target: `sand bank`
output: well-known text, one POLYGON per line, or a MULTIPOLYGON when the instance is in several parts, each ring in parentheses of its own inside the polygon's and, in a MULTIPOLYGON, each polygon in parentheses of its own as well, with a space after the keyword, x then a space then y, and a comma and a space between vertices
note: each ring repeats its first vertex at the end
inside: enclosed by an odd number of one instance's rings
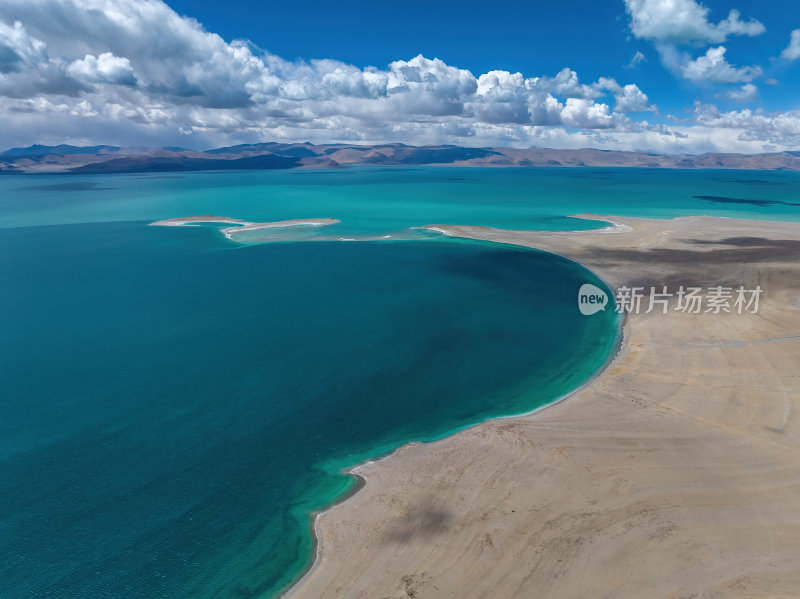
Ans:
POLYGON ((231 224, 235 226, 222 229, 222 232, 228 232, 298 226, 325 226, 340 223, 338 219, 330 218, 308 219, 298 219, 281 221, 265 222, 252 222, 234 218, 208 215, 200 215, 196 216, 175 218, 157 221, 150 223, 150 226, 190 226, 207 223, 231 224))
POLYGON ((360 465, 353 470, 367 480, 364 489, 316 518, 319 549, 315 567, 287 595, 293 598, 522 597, 795 597, 800 583, 800 224, 698 217, 657 220, 591 216, 614 223, 615 229, 567 234, 504 231, 480 227, 435 226, 445 234, 539 248, 578 260, 616 287, 624 285, 740 285, 764 288, 758 314, 689 314, 673 311, 631 315, 626 319, 624 344, 613 363, 594 381, 563 402, 529 416, 487 422, 433 444, 407 444, 386 459, 360 465))

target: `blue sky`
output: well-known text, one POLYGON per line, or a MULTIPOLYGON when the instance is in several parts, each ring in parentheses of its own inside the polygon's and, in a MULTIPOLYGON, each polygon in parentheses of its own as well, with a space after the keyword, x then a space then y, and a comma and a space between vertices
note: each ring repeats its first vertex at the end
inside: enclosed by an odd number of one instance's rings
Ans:
MULTIPOLYGON (((193 0, 171 0, 167 3, 179 13, 193 17, 227 39, 246 38, 263 48, 287 59, 333 58, 359 66, 384 67, 397 58, 409 59, 419 54, 480 73, 496 69, 521 72, 526 75, 553 74, 568 66, 590 81, 606 75, 639 85, 665 110, 677 112, 699 100, 715 101, 716 86, 691 84, 671 76, 662 65, 652 43, 632 37, 624 3, 620 0, 569 0, 557 2, 524 2, 496 3, 484 1, 446 2, 411 0, 402 2, 346 1, 265 2, 193 0), (624 68, 638 50, 648 59, 633 72, 624 68)), ((731 61, 762 65, 767 77, 779 78, 782 85, 762 87, 760 104, 776 111, 799 107, 800 66, 773 60, 787 46, 792 29, 800 27, 800 2, 774 0, 730 2, 704 1, 713 21, 723 20, 732 8, 764 24, 767 34, 751 37, 730 37, 725 44, 731 61)))
POLYGON ((177 12, 194 17, 228 39, 243 37, 287 59, 332 58, 360 66, 385 66, 399 58, 407 59, 420 54, 481 73, 494 69, 533 73, 556 72, 566 66, 597 69, 595 76, 608 74, 608 70, 586 56, 586 46, 598 44, 607 45, 605 58, 619 64, 629 58, 630 48, 626 48, 625 11, 622 2, 526 2, 497 4, 484 1, 442 2, 415 0, 400 2, 351 1, 263 2, 228 1, 223 3, 206 0, 168 1, 177 12), (599 30, 596 24, 605 22, 608 26, 599 30), (569 39, 584 40, 580 44, 570 43, 569 39))
POLYGON ((105 143, 196 147, 263 140, 435 143, 514 146, 601 147, 672 152, 731 151, 770 151, 800 148, 800 3, 698 0, 617 0, 507 3, 467 2, 256 2, 190 0, 15 0, 0 2, 0 146, 39 142, 105 143))

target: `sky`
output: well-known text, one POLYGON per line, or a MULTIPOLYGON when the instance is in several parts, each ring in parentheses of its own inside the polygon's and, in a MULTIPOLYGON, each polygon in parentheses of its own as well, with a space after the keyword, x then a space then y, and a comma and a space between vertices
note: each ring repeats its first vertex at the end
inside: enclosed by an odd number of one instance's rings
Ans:
POLYGON ((800 3, 779 1, 609 0, 510 3, 425 1, 383 2, 357 0, 288 2, 228 0, 0 0, 0 147, 58 143, 201 148, 262 141, 440 144, 523 147, 594 148, 666 152, 762 152, 800 149, 800 3))

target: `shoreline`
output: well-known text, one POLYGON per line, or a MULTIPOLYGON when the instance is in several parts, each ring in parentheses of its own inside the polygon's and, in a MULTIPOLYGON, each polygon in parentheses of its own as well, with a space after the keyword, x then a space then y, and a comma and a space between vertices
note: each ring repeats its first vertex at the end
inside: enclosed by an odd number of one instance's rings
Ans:
MULTIPOLYGON (((522 413, 496 416, 445 433, 442 437, 429 441, 408 441, 382 455, 364 460, 340 472, 357 480, 350 490, 342 497, 312 513, 311 528, 313 538, 314 556, 309 565, 298 579, 291 583, 276 596, 280 599, 288 598, 297 587, 301 586, 305 579, 312 574, 321 557, 318 526, 321 516, 351 498, 364 488, 368 482, 368 476, 357 471, 364 467, 378 464, 390 458, 405 447, 413 444, 432 445, 443 442, 452 436, 479 426, 489 421, 521 418, 531 416, 557 405, 587 388, 605 372, 623 351, 626 338, 627 317, 623 315, 617 319, 618 325, 615 331, 612 350, 600 368, 591 375, 588 379, 575 389, 559 396, 544 405, 522 413)), ((567 233, 586 233, 605 234, 630 231, 630 227, 621 223, 615 222, 609 218, 597 216, 594 220, 602 220, 609 223, 608 227, 590 230, 541 232, 550 234, 567 233)), ((584 264, 573 259, 554 252, 547 252, 585 268, 613 291, 613 287, 607 280, 584 264)), ((445 225, 426 225, 414 228, 436 231, 447 237, 452 237, 445 225)), ((568 215, 573 218, 588 218, 595 215, 568 215)), ((504 242, 489 241, 495 246, 504 242)), ((514 244, 505 244, 517 247, 525 247, 514 244)), ((536 251, 544 251, 534 248, 526 248, 536 251)))
MULTIPOLYGON (((369 481, 368 476, 358 471, 362 468, 379 464, 389 459, 399 451, 410 445, 434 445, 462 432, 478 427, 487 422, 491 421, 521 418, 531 416, 555 406, 587 388, 607 370, 623 350, 626 337, 627 316, 623 315, 618 318, 611 350, 603 364, 585 381, 576 388, 559 396, 545 404, 524 412, 491 417, 447 432, 440 437, 427 441, 408 441, 383 454, 359 462, 339 472, 344 475, 356 479, 356 483, 344 496, 311 513, 311 528, 313 539, 314 555, 308 566, 298 578, 277 594, 278 599, 288 598, 297 587, 301 586, 304 580, 312 574, 321 557, 318 526, 321 516, 350 499, 363 489, 369 481)), ((611 290, 612 286, 609 282, 586 266, 575 260, 553 252, 546 252, 578 265, 587 270, 611 290)), ((611 226, 605 228, 578 232, 606 233, 626 230, 627 226, 609 221, 611 226)), ((450 234, 436 226, 415 227, 421 229, 438 231, 449 238, 450 234)), ((520 248, 517 244, 505 244, 520 248)), ((535 251, 541 251, 534 248, 525 248, 535 251)), ((499 242, 488 242, 495 246, 499 242)))
POLYGON ((290 596, 294 589, 302 584, 305 578, 312 574, 321 556, 319 541, 318 523, 321 516, 350 499, 365 487, 369 480, 367 475, 357 471, 362 468, 376 465, 389 459, 398 452, 408 446, 421 445, 431 446, 445 441, 451 437, 465 431, 468 431, 490 421, 521 418, 531 416, 557 405, 585 389, 601 376, 622 351, 625 339, 625 326, 626 318, 622 317, 616 330, 613 350, 600 368, 593 373, 591 377, 575 389, 559 396, 554 400, 525 412, 514 414, 494 416, 448 432, 438 438, 428 441, 413 440, 402 443, 393 449, 381 455, 361 461, 352 466, 340 471, 340 474, 356 479, 356 483, 345 495, 320 509, 312 512, 311 527, 314 544, 314 556, 309 565, 298 579, 290 584, 276 596, 280 599, 290 596))
POLYGON ((619 325, 616 330, 613 350, 599 369, 593 373, 591 377, 574 390, 568 392, 545 404, 528 411, 515 414, 496 416, 447 432, 440 437, 429 441, 408 441, 383 454, 373 458, 369 458, 343 470, 339 473, 356 479, 356 483, 345 495, 320 509, 312 512, 311 527, 314 543, 314 558, 298 579, 290 584, 276 596, 280 599, 290 596, 296 587, 300 586, 307 577, 312 574, 321 556, 319 540, 318 523, 321 516, 350 499, 365 487, 369 480, 368 476, 357 471, 361 468, 376 465, 389 459, 398 452, 408 446, 421 445, 431 446, 445 441, 453 436, 480 426, 485 423, 491 421, 521 418, 531 416, 560 404, 589 386, 605 372, 623 350, 626 318, 622 317, 618 321, 619 325))
MULTIPOLYGON (((466 433, 480 429, 497 429, 500 421, 514 422, 535 420, 532 416, 557 406, 573 406, 594 387, 614 376, 609 370, 620 370, 620 363, 625 361, 631 342, 631 337, 636 335, 640 318, 636 317, 632 323, 630 317, 621 322, 623 336, 607 362, 593 377, 576 390, 527 414, 498 417, 479 423, 433 442, 407 444, 378 459, 360 463, 346 472, 351 475, 361 477, 365 482, 359 494, 363 494, 369 489, 374 497, 377 486, 391 467, 411 453, 427 455, 441 452, 437 446, 454 445, 459 437, 464 438, 466 433), (575 402, 564 402, 568 398, 575 398, 575 402)), ((581 260, 573 246, 577 237, 583 244, 596 233, 608 235, 611 231, 627 235, 639 227, 663 228, 679 222, 683 225, 692 221, 722 220, 723 217, 679 217, 671 219, 642 219, 609 217, 594 215, 580 215, 580 217, 612 222, 610 228, 576 232, 552 232, 506 231, 484 227, 450 226, 433 225, 428 227, 450 236, 530 247, 550 252, 577 263, 591 271, 613 289, 612 282, 594 267, 591 260, 581 260), (563 252, 557 251, 560 245, 563 252)), ((330 548, 326 555, 325 532, 329 532, 335 520, 339 533, 346 526, 336 519, 336 513, 346 510, 355 501, 356 492, 346 499, 314 515, 313 529, 317 539, 315 557, 311 566, 295 583, 280 595, 281 597, 298 596, 314 596, 313 593, 331 592, 331 587, 315 580, 325 558, 331 559, 330 548), (303 595, 304 591, 313 595, 303 595)), ((725 221, 739 221, 735 224, 723 223, 734 229, 748 228, 752 224, 770 227, 775 225, 775 221, 757 221, 724 217, 725 221)), ((337 556, 340 572, 335 578, 342 579, 341 571, 349 564, 353 572, 361 570, 356 564, 337 556)), ((785 223, 782 229, 791 229, 793 223, 785 223)), ((328 562, 328 579, 333 572, 328 562)), ((371 591, 376 587, 361 585, 371 591)), ((362 503, 370 498, 359 497, 362 503)), ((466 446, 462 451, 470 451, 466 446)))

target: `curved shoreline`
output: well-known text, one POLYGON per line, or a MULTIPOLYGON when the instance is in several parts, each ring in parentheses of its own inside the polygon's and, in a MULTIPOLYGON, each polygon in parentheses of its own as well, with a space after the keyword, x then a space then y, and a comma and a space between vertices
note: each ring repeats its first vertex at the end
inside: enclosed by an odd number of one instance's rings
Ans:
POLYGON ((795 223, 707 217, 679 217, 669 220, 618 218, 634 230, 608 237, 503 231, 476 227, 447 227, 452 235, 537 248, 571 258, 615 285, 681 284, 762 286, 764 293, 758 314, 686 314, 676 311, 629 314, 621 350, 601 374, 573 396, 573 401, 552 404, 535 416, 487 422, 434 444, 408 446, 378 466, 363 464, 357 471, 370 479, 358 495, 319 516, 315 527, 322 540, 315 566, 291 591, 292 598, 313 598, 401 596, 410 590, 418 596, 515 597, 609 596, 636 599, 642 596, 793 596, 799 584, 796 539, 800 534, 800 418, 796 413, 800 354, 800 260, 800 227, 795 223), (444 513, 443 524, 428 519, 444 513))
MULTIPOLYGON (((296 580, 289 584, 276 595, 280 599, 288 598, 313 574, 321 558, 320 533, 318 528, 320 517, 330 510, 344 503, 352 498, 368 484, 369 480, 368 476, 357 471, 364 467, 385 461, 407 446, 416 444, 430 446, 440 443, 460 433, 480 426, 490 421, 509 420, 531 416, 561 403, 590 386, 607 370, 620 354, 626 337, 627 318, 623 315, 617 319, 617 325, 611 350, 605 361, 589 378, 576 388, 542 405, 525 412, 490 417, 445 433, 438 438, 428 441, 408 441, 399 445, 387 453, 361 461, 340 472, 356 480, 355 484, 345 495, 311 514, 311 528, 313 539, 314 555, 308 566, 296 580)), ((609 223, 608 228, 561 232, 560 231, 534 232, 552 234, 565 233, 610 234, 631 231, 629 226, 604 217, 591 218, 594 215, 569 215, 573 218, 585 218, 589 220, 602 220, 609 223)), ((613 290, 613 286, 603 277, 581 262, 558 253, 522 245, 499 241, 474 239, 495 245, 507 245, 553 255, 584 268, 603 283, 608 289, 613 290)), ((466 239, 473 239, 451 233, 447 225, 426 225, 414 228, 438 232, 447 237, 466 239)))
POLYGON ((516 416, 487 420, 432 443, 407 443, 379 460, 359 463, 352 474, 366 481, 359 491, 314 516, 315 556, 308 570, 283 596, 318 599, 341 597, 395 596, 403 590, 438 596, 441 590, 458 597, 531 596, 523 590, 536 588, 544 596, 586 596, 596 594, 639 599, 643 589, 660 596, 792 596, 800 584, 794 539, 800 537, 800 482, 800 441, 800 421, 792 413, 800 368, 800 347, 792 332, 800 330, 800 230, 798 223, 698 216, 658 219, 588 216, 629 225, 632 230, 602 237, 580 232, 505 231, 488 227, 446 226, 449 236, 539 249, 575 261, 616 286, 649 284, 762 285, 766 291, 759 315, 682 315, 676 312, 632 315, 625 324, 624 348, 593 382, 533 417, 516 416), (443 526, 425 519, 445 509, 443 526), (783 344, 761 342, 789 336, 783 344), (399 530, 410 531, 399 543, 399 530))
POLYGON ((367 475, 356 472, 357 469, 385 461, 407 446, 416 444, 430 446, 440 443, 457 434, 477 427, 489 421, 510 420, 530 416, 551 408, 565 401, 574 395, 586 389, 602 375, 620 354, 625 337, 624 332, 626 319, 621 317, 615 337, 614 349, 602 366, 588 379, 577 388, 556 398, 552 401, 529 411, 511 415, 494 416, 446 433, 440 438, 429 441, 411 441, 405 442, 383 455, 362 461, 340 473, 353 478, 356 482, 351 489, 340 498, 320 509, 312 512, 311 526, 314 550, 314 558, 298 579, 291 583, 276 596, 280 599, 287 597, 313 573, 321 557, 321 551, 319 540, 318 521, 323 514, 347 501, 353 497, 366 486, 369 480, 367 475))

